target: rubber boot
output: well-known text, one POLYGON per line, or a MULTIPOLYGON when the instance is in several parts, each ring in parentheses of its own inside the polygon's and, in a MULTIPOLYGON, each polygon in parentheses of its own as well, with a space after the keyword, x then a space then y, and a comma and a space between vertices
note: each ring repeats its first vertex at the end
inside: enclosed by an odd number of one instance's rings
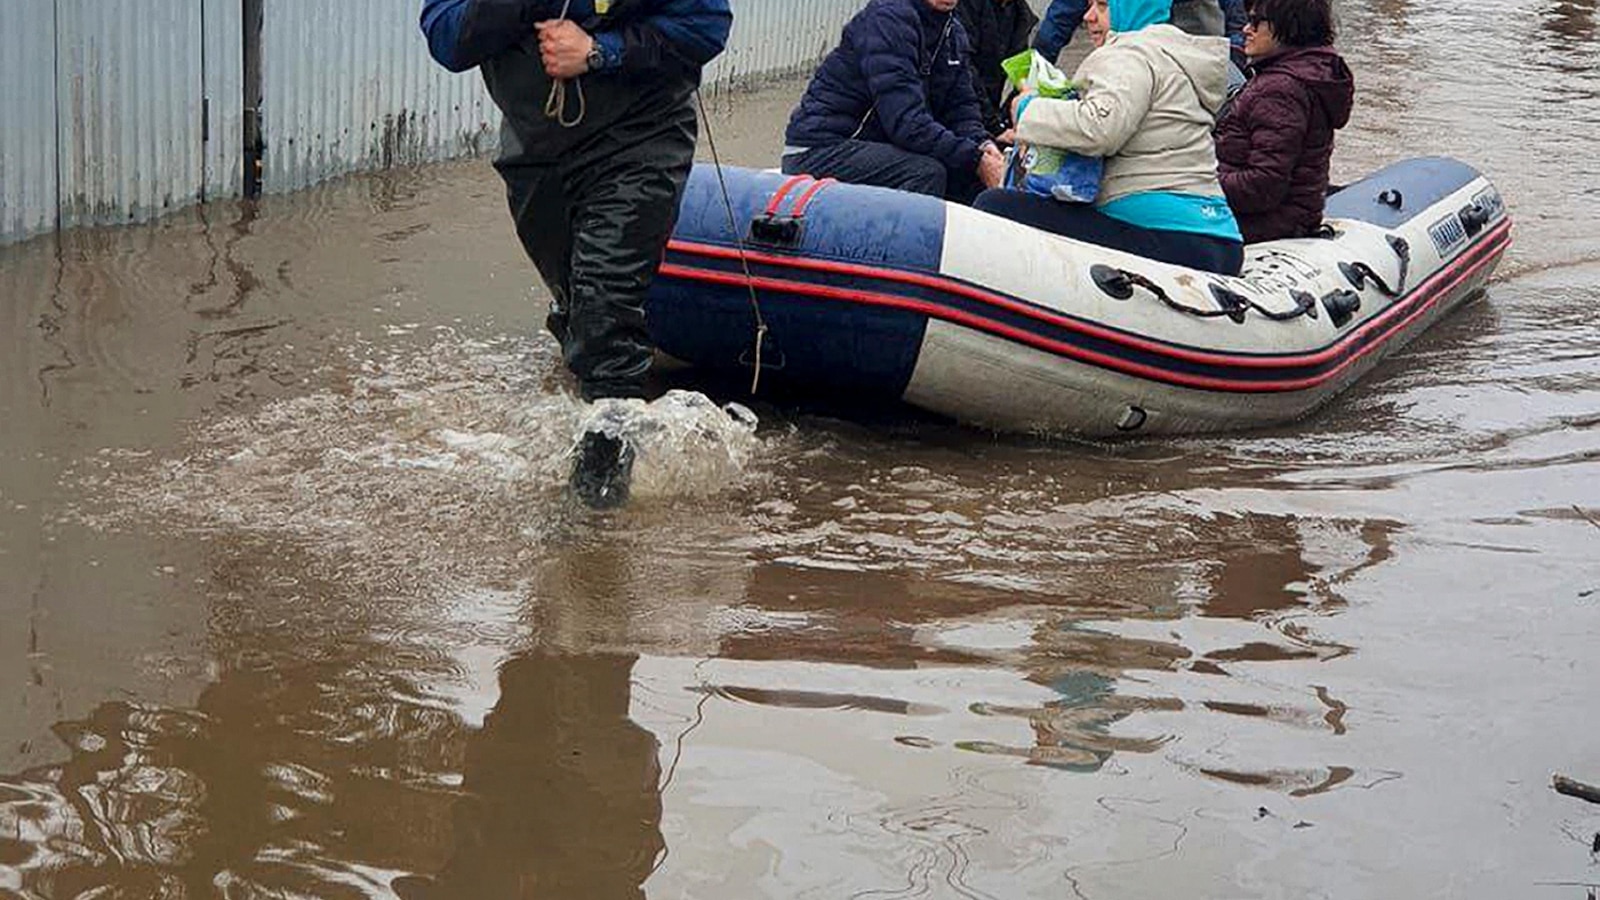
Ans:
POLYGON ((602 510, 619 508, 627 503, 630 495, 634 450, 626 440, 608 435, 601 431, 588 431, 582 437, 575 453, 573 467, 569 481, 569 489, 578 500, 592 509, 602 510))

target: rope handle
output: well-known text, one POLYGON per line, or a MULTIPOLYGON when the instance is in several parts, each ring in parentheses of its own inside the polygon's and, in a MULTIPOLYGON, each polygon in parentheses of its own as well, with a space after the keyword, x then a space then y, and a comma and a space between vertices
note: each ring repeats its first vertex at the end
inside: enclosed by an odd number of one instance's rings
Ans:
MULTIPOLYGON (((555 121, 563 128, 570 129, 579 126, 586 118, 587 104, 580 76, 573 80, 578 102, 578 111, 576 117, 570 120, 566 119, 567 97, 567 79, 554 79, 545 107, 544 112, 546 117, 555 121)), ((572 0, 565 0, 557 20, 566 20, 569 16, 572 0)))
POLYGON ((1221 318, 1226 317, 1237 323, 1244 323, 1248 312, 1253 311, 1264 318, 1277 322, 1288 322, 1302 317, 1317 318, 1316 300, 1312 295, 1298 291, 1290 292, 1296 306, 1289 310, 1274 310, 1241 293, 1213 284, 1212 295, 1218 304, 1217 308, 1208 309, 1188 305, 1172 297, 1158 284, 1141 274, 1125 270, 1114 270, 1127 284, 1143 288, 1171 309, 1202 319, 1221 318))

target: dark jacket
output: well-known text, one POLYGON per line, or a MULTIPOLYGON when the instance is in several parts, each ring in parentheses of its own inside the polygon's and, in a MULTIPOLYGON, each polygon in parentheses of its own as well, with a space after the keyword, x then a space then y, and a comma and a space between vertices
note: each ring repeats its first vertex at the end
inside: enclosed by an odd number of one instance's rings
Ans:
POLYGON ((956 11, 972 45, 971 65, 985 126, 991 135, 998 135, 1009 126, 1000 104, 1008 80, 1000 64, 1006 59, 1029 49, 1029 39, 1039 20, 1027 0, 960 0, 956 11))
MULTIPOLYGON (((1242 52, 1243 32, 1247 19, 1244 0, 1173 0, 1170 23, 1190 34, 1201 36, 1227 36, 1231 44, 1236 64, 1242 68, 1247 64, 1242 52)), ((1053 0, 1047 8, 1033 46, 1054 63, 1070 41, 1081 24, 1089 5, 1089 0, 1053 0)))
MULTIPOLYGON (((504 114, 501 164, 542 163, 565 157, 579 146, 600 141, 614 147, 645 142, 664 128, 692 127, 694 114, 689 101, 700 80, 701 68, 722 51, 731 28, 730 0, 611 0, 604 15, 597 14, 594 0, 572 0, 568 16, 593 35, 605 61, 600 69, 581 77, 585 106, 582 124, 566 129, 543 113, 553 83, 543 70, 535 28, 537 22, 559 17, 564 0, 425 0, 420 21, 434 59, 453 72, 481 66, 489 91, 504 114)), ((577 116, 576 87, 568 84, 568 117, 577 116)))
POLYGON ((834 145, 853 138, 891 144, 911 152, 937 159, 954 172, 976 170, 982 145, 989 137, 967 63, 971 51, 967 36, 955 14, 936 13, 925 0, 873 0, 845 26, 840 43, 824 60, 789 122, 785 142, 791 147, 814 148, 834 145))
POLYGON ((1242 67, 1246 64, 1242 51, 1244 41, 1243 32, 1247 19, 1244 0, 1175 0, 1172 6, 1171 24, 1189 33, 1198 35, 1225 36, 1229 39, 1237 64, 1242 67))
POLYGON ((1321 227, 1335 132, 1347 124, 1353 107, 1354 77, 1343 59, 1330 47, 1296 49, 1257 63, 1253 77, 1217 129, 1216 138, 1221 182, 1247 243, 1310 235, 1321 227))

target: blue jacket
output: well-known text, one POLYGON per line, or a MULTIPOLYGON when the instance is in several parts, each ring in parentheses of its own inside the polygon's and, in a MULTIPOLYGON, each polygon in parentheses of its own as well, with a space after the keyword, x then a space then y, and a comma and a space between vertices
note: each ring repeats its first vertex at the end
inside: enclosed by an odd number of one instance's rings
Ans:
POLYGON ((834 145, 853 138, 891 144, 905 150, 937 159, 954 172, 976 170, 983 143, 990 140, 967 63, 971 51, 968 37, 954 13, 936 13, 925 0, 873 0, 844 27, 840 44, 825 59, 791 118, 785 140, 790 147, 814 148, 834 145))
POLYGON ((1221 0, 1221 4, 1225 18, 1225 32, 1237 58, 1242 60, 1244 43, 1243 30, 1247 22, 1246 0, 1221 0))
MULTIPOLYGON (((597 15, 595 0, 572 0, 567 16, 590 29, 604 57, 601 68, 640 71, 659 68, 666 58, 697 70, 722 52, 731 29, 732 15, 728 0, 611 0, 607 16, 597 15)), ((534 33, 536 23, 559 17, 564 0, 424 0, 420 22, 435 60, 453 72, 467 71, 518 44, 534 33)))

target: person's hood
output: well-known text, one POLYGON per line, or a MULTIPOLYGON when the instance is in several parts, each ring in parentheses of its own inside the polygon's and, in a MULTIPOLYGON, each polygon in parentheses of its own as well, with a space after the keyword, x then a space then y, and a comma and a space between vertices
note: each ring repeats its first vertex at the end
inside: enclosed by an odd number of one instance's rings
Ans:
POLYGON ((1110 30, 1117 33, 1127 33, 1139 31, 1149 26, 1169 22, 1171 18, 1172 0, 1109 0, 1110 30))
MULTIPOLYGON (((1192 84, 1202 106, 1214 116, 1221 110, 1227 99, 1230 43, 1226 37, 1199 36, 1188 34, 1169 24, 1155 24, 1132 34, 1112 32, 1107 44, 1135 47, 1156 65, 1164 61, 1177 65, 1192 84)), ((1118 0, 1112 0, 1114 10, 1118 0)))
POLYGON ((1189 34, 1207 36, 1226 36, 1226 22, 1223 10, 1217 0, 1173 0, 1171 10, 1170 23, 1189 34))
POLYGON ((1322 107, 1334 129, 1341 129, 1348 124, 1352 112, 1355 88, 1353 73, 1340 55, 1330 46, 1293 49, 1256 63, 1257 72, 1287 75, 1301 82, 1322 107))

